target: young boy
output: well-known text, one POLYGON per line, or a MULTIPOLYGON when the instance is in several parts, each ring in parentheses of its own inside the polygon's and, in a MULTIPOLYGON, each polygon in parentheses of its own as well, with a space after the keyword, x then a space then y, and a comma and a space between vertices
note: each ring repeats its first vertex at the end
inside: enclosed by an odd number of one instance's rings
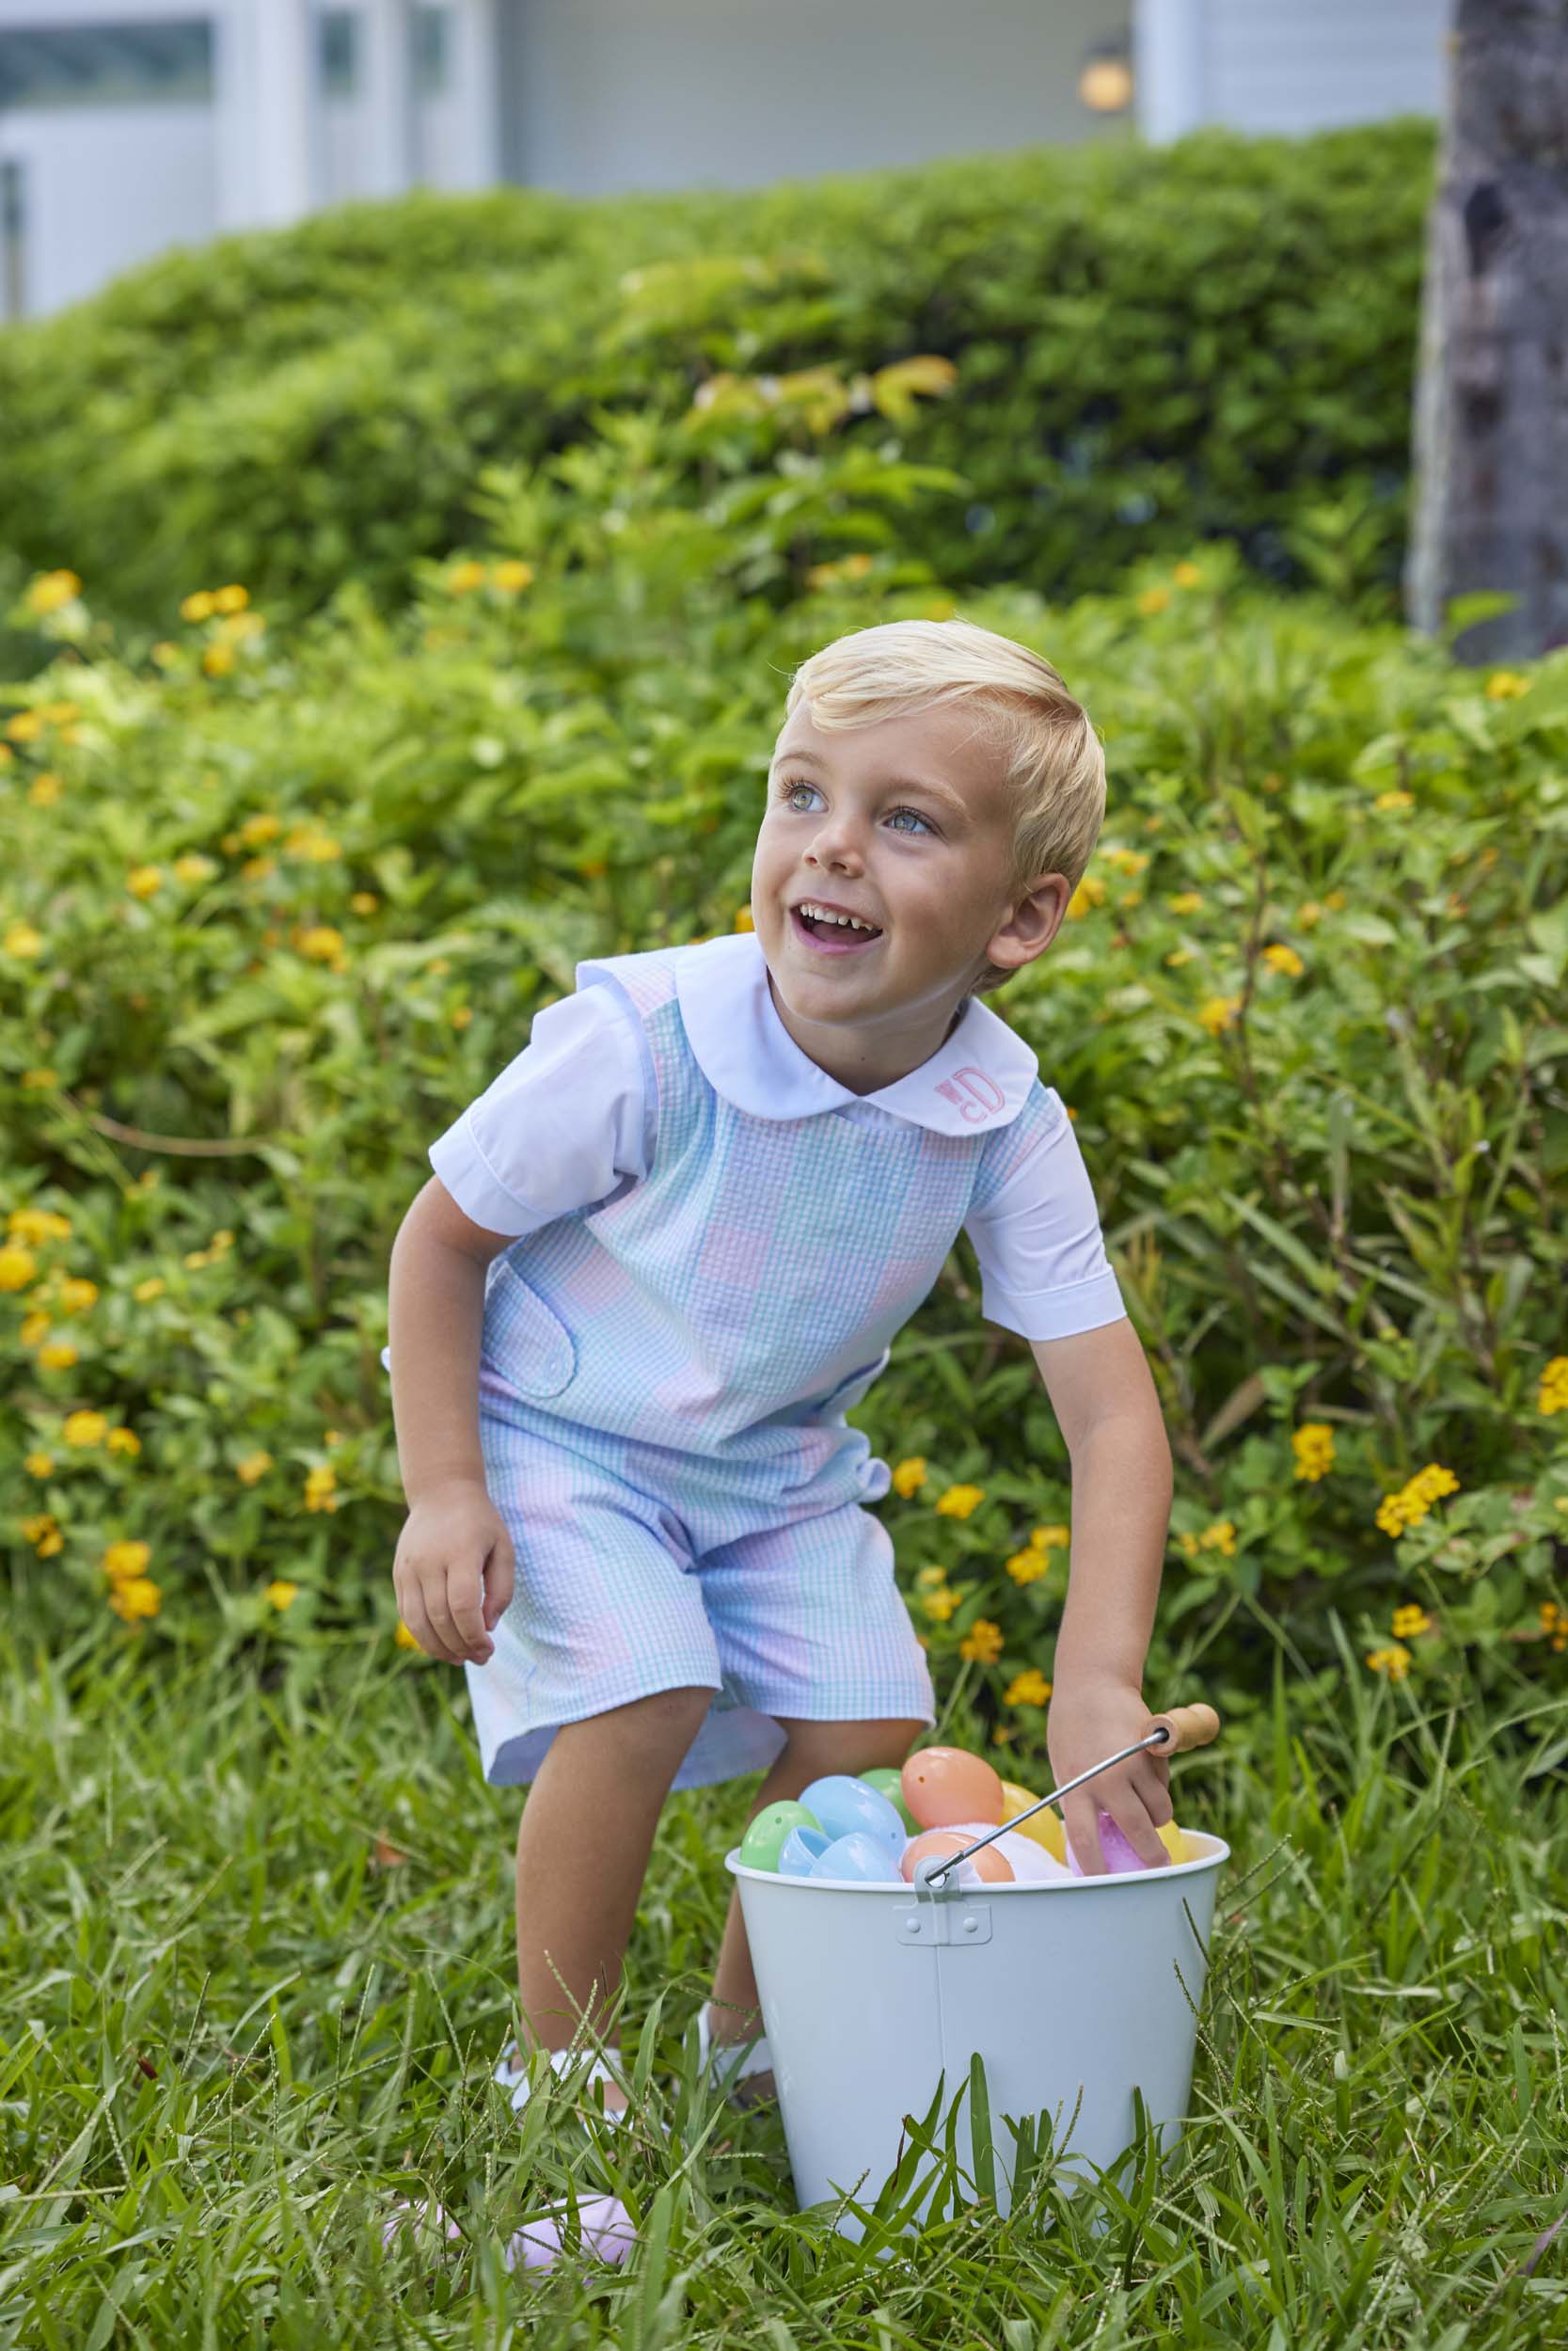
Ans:
MULTIPOLYGON (((888 1362, 893 1339, 934 1285, 961 1227, 976 1249, 985 1315, 1028 1339, 1071 1454, 1073 1501, 1069 1587, 1054 1655, 1048 1747, 1058 1782, 1148 1733, 1141 1686, 1172 1499, 1171 1458, 1150 1374, 1105 1255, 1092 1190, 1065 1108, 1024 1042, 978 999, 1048 949, 1092 852, 1105 809, 1104 757, 1086 715, 1048 662, 1012 641, 958 619, 899 622, 847 634, 805 661, 790 685, 753 859, 750 931, 578 964, 576 993, 536 1013, 529 1044, 429 1150, 435 1172, 399 1230, 390 1266, 388 1369, 408 1514, 392 1569, 401 1615, 427 1653, 465 1666, 487 1781, 531 1785, 516 1844, 517 1962, 524 2032, 562 2065, 582 2016, 603 2031, 666 1792, 766 1769, 753 1812, 828 1774, 899 1764, 934 1721, 929 1670, 895 1581, 891 1538, 870 1510, 891 1475, 844 1418, 888 1362)), ((1168 1765, 1145 1754, 1066 1800, 1067 1827, 1087 1871, 1101 1869, 1095 1811, 1108 1811, 1148 1864, 1164 1867, 1168 1765)), ((730 2082, 769 2067, 737 1897, 733 1897, 700 2045, 730 2082)), ((519 2106, 530 2089, 516 2042, 496 2071, 519 2106)), ((624 2111, 625 2093, 600 2064, 606 2113, 624 2111)))

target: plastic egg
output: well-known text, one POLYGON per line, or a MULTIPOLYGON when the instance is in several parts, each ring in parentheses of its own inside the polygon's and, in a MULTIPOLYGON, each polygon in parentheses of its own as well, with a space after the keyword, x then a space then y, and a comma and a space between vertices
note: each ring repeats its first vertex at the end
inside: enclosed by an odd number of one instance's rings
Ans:
POLYGON ((744 1866, 762 1870, 776 1871, 781 1849, 791 1828, 819 1829, 820 1824, 807 1807, 792 1800, 784 1800, 765 1807, 749 1824, 740 1841, 739 1859, 744 1866))
POLYGON ((917 1833, 920 1824, 913 1819, 903 1799, 900 1770, 896 1767, 878 1767, 858 1775, 865 1783, 888 1798, 898 1813, 908 1835, 917 1833))
POLYGON ((1196 1851, 1188 1841, 1182 1830, 1173 1820, 1157 1828, 1156 1832, 1174 1864, 1198 1858, 1196 1851))
POLYGON ((990 1825, 1000 1825, 1003 1816, 1002 1783, 994 1769, 982 1758, 955 1747, 934 1746, 917 1751, 902 1766, 901 1786, 906 1804, 923 1830, 965 1819, 983 1819, 990 1825))
MULTIPOLYGON (((1042 1882, 1053 1880, 1067 1880, 1070 1874, 1067 1866, 1032 1840, 1015 1831, 1003 1831, 989 1849, 1008 1859, 1016 1880, 1021 1882, 1042 1882)), ((991 1834, 994 1824, 982 1822, 965 1822, 955 1825, 969 1840, 991 1834)))
POLYGON ((834 1879, 871 1882, 895 1882, 900 1873, 898 1860, 880 1838, 863 1831, 855 1831, 832 1842, 815 1861, 809 1874, 812 1879, 834 1879))
MULTIPOLYGON (((1067 1858, 1064 1824, 1057 1807, 1047 1805, 1017 1829, 1017 1833, 1036 1842, 1065 1867, 1067 1858)), ((1003 1781, 1003 1821, 1009 1823, 1015 1821, 1018 1815, 1039 1800, 1018 1784, 1003 1781)))
POLYGON ((815 1862, 834 1840, 824 1830, 797 1826, 788 1831, 780 1850, 776 1865, 778 1874, 795 1877, 810 1876, 815 1862))
MULTIPOLYGON (((1100 1809, 1096 1814, 1101 1854, 1107 1874, 1123 1874, 1161 1866, 1144 1862, 1109 1813, 1100 1809)), ((1069 1837, 1068 1842, 1069 1867, 1075 1876, 1085 1875, 1069 1837)))
POLYGON ((833 1774, 818 1778, 803 1790, 799 1801, 814 1815, 832 1840, 858 1833, 872 1835, 897 1858, 909 1835, 901 1815, 887 1796, 852 1775, 833 1774))
MULTIPOLYGON (((974 1832, 949 1826, 929 1829, 908 1841, 899 1865, 899 1872, 910 1884, 915 1882, 916 1865, 927 1855, 942 1859, 959 1853, 974 1838, 974 1832)), ((969 1858, 944 1883, 971 1884, 977 1880, 998 1883, 1014 1882, 1016 1875, 1009 1860, 992 1846, 969 1858)))

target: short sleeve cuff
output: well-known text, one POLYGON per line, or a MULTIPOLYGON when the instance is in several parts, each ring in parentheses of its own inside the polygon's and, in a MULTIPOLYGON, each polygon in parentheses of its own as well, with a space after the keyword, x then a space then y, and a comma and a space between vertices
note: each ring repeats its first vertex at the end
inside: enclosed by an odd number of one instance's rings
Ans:
POLYGON ((1050 1340, 1089 1331, 1128 1316, 1115 1272, 1108 1270, 1086 1280, 1027 1295, 1010 1295, 986 1284, 982 1289, 981 1316, 1033 1341, 1050 1340))
POLYGON ((467 1112, 428 1149, 427 1156, 434 1170, 463 1212, 475 1223, 491 1231, 516 1237, 533 1231, 550 1218, 537 1215, 499 1183, 489 1168, 469 1130, 467 1112))

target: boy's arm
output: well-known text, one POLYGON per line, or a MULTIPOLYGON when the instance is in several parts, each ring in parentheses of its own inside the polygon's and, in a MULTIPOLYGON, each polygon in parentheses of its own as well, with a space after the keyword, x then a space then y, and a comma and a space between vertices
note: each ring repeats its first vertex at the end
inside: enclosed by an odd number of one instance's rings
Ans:
MULTIPOLYGON (((1173 1493, 1171 1455, 1156 1390, 1132 1323, 1125 1317, 1089 1332, 1030 1343, 1070 1454, 1072 1496, 1069 1589, 1055 1651, 1047 1744, 1057 1785, 1148 1733, 1154 1720, 1141 1694, 1142 1674, 1154 1617, 1173 1493)), ((1159 1867, 1169 1859, 1154 1830, 1172 1819, 1167 1762, 1149 1752, 1086 1784, 1061 1806, 1075 1854, 1089 1875, 1102 1869, 1095 1815, 1101 1809, 1110 1814, 1143 1860, 1159 1867)))

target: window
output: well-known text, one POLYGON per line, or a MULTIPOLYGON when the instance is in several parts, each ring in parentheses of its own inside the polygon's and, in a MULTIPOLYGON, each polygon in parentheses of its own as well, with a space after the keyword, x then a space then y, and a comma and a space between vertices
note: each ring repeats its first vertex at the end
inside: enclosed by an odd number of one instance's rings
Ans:
POLYGON ((145 23, 128 21, 65 29, 18 29, 0 32, 0 109, 209 102, 213 94, 212 26, 206 21, 145 23))
POLYGON ((451 10, 447 5, 417 5, 412 13, 413 54, 413 87, 419 98, 444 94, 449 85, 451 10))
POLYGON ((319 19, 319 62, 322 91, 326 97, 352 97, 357 91, 359 81, 358 39, 358 11, 351 8, 330 8, 324 9, 319 19))

